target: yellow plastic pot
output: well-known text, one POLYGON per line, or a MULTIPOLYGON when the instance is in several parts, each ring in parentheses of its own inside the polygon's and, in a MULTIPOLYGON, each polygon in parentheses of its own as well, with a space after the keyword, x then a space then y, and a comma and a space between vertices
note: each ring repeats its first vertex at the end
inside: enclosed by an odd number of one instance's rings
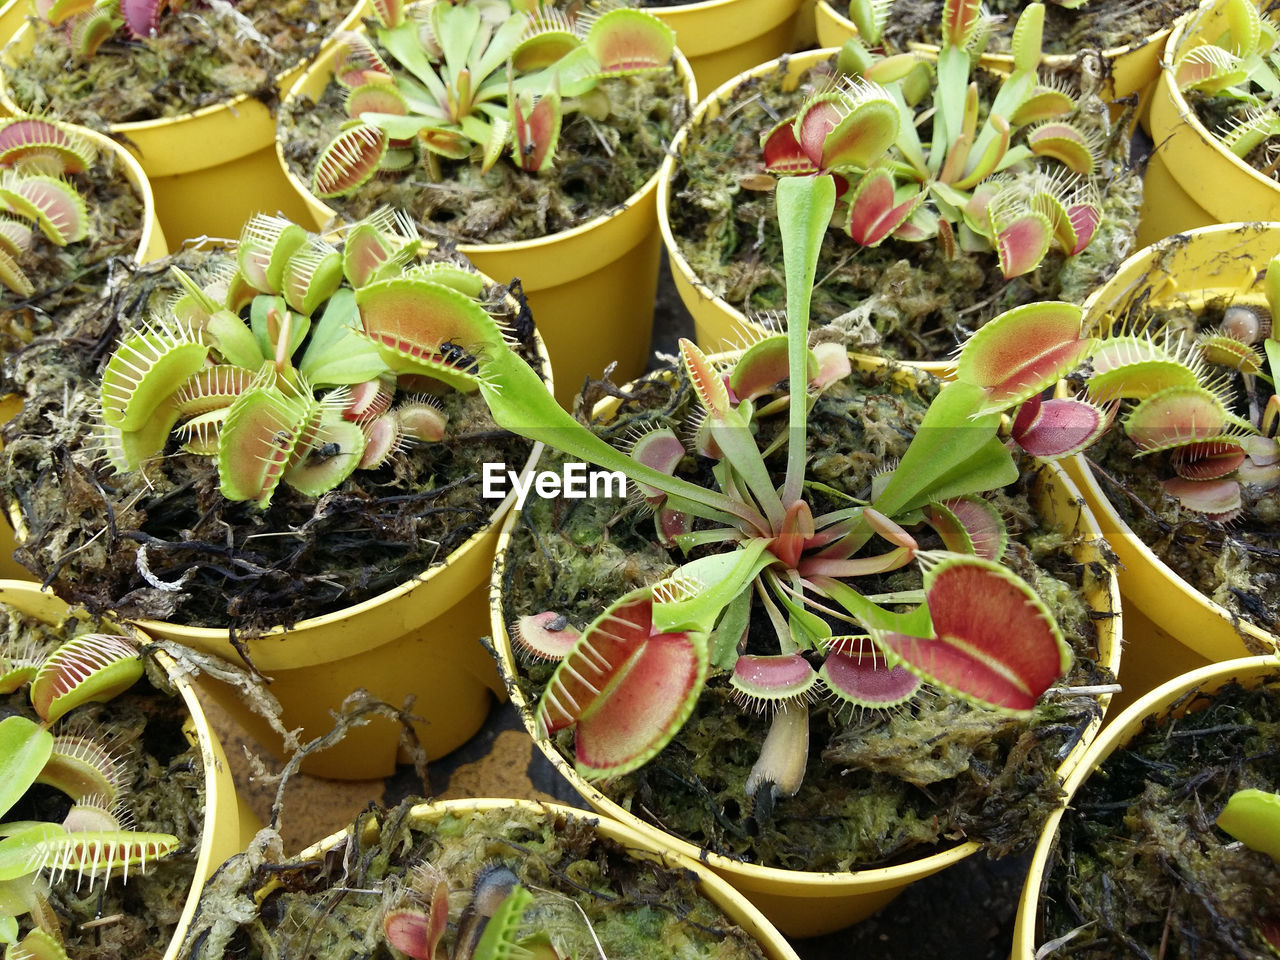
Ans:
MULTIPOLYGON (((1112 753, 1126 745, 1141 730, 1146 719, 1166 714, 1186 694, 1198 688, 1205 694, 1211 694, 1234 679, 1249 688, 1257 687, 1264 679, 1280 674, 1280 662, 1273 656, 1259 656, 1231 660, 1202 667, 1180 675, 1149 692, 1118 715, 1090 747, 1065 783, 1068 804, 1085 781, 1112 753)), ((1033 854, 1016 916, 1011 960, 1035 960, 1040 936, 1037 931, 1039 898, 1049 860, 1056 846, 1059 823, 1066 809, 1058 809, 1046 824, 1033 854)))
MULTIPOLYGON (((226 859, 241 849, 241 831, 255 825, 241 822, 241 814, 229 767, 219 741, 209 725, 191 683, 167 654, 159 651, 156 655, 190 715, 183 729, 189 743, 198 745, 204 770, 205 805, 203 829, 191 886, 181 915, 162 960, 177 960, 180 944, 195 912, 205 881, 226 859)), ((53 594, 30 583, 0 580, 0 601, 49 624, 57 624, 65 618, 69 606, 53 594)), ((148 638, 138 634, 140 642, 147 642, 148 638)))
MULTIPOLYGON (((1143 614, 1143 631, 1130 631, 1122 682, 1129 698, 1175 675, 1190 664, 1239 658, 1275 647, 1276 637, 1245 622, 1234 623, 1231 614, 1178 576, 1124 523, 1111 506, 1082 455, 1063 462, 1100 524, 1120 564, 1120 587, 1127 610, 1143 614), (1191 651, 1169 651, 1171 638, 1191 651)), ((1280 252, 1280 222, 1208 226, 1140 250, 1121 264, 1115 276, 1086 302, 1086 327, 1105 333, 1113 317, 1123 314, 1128 304, 1141 302, 1198 304, 1213 297, 1262 298, 1262 271, 1270 258, 1280 252)))
MULTIPOLYGON (((769 960, 799 960, 796 953, 783 937, 754 906, 704 865, 664 846, 656 846, 648 836, 610 818, 598 818, 581 810, 554 803, 515 799, 466 798, 417 804, 409 811, 409 818, 413 823, 424 826, 437 823, 447 815, 455 817, 475 816, 492 810, 521 809, 584 822, 593 827, 599 836, 624 845, 633 857, 658 864, 664 869, 684 870, 696 876, 701 894, 723 911, 725 915, 758 942, 769 960)), ((322 861, 326 854, 350 835, 350 827, 319 841, 300 853, 296 859, 322 861)), ((270 888, 258 892, 259 900, 267 894, 270 888)))
POLYGON ((1223 147, 1217 137, 1204 127, 1174 82, 1174 64, 1179 55, 1220 35, 1225 28, 1224 2, 1214 2, 1201 9, 1198 16, 1182 19, 1174 28, 1161 61, 1161 72, 1150 107, 1149 128, 1155 147, 1148 163, 1138 240, 1144 246, 1172 234, 1211 224, 1256 220, 1280 220, 1280 184, 1262 174, 1223 147))
MULTIPOLYGON (((7 44, 12 37, 24 23, 29 4, 27 0, 6 0, 0 3, 0 46, 7 44)), ((9 115, 7 107, 0 107, 0 115, 9 115)))
MULTIPOLYGON (((755 904, 777 927, 790 937, 808 937, 835 931, 855 923, 878 911, 914 882, 945 869, 981 849, 981 844, 972 840, 904 864, 841 873, 796 871, 741 862, 700 848, 650 824, 620 806, 582 777, 550 740, 537 736, 532 718, 536 705, 528 702, 514 681, 517 670, 503 611, 501 587, 511 532, 520 515, 513 511, 502 530, 491 587, 491 630, 513 703, 540 751, 594 809, 645 835, 654 844, 707 864, 755 904)), ((1099 663, 1114 672, 1119 671, 1121 642, 1120 595, 1113 575, 1094 576, 1094 572, 1109 569, 1101 534, 1091 514, 1080 506, 1079 494, 1067 476, 1052 463, 1038 476, 1034 493, 1040 513, 1060 529, 1081 535, 1075 554, 1083 569, 1091 571, 1084 589, 1088 605, 1102 615, 1097 618, 1099 663)), ((1057 771, 1064 777, 1076 765, 1101 725, 1101 718, 1094 720, 1057 771)), ((876 358, 850 355, 863 370, 885 365, 876 358)), ((917 375, 903 367, 897 375, 901 383, 912 383, 917 375)), ((1104 711, 1110 697, 1104 694, 1099 700, 1104 711)))
POLYGON ((802 0, 705 0, 673 6, 655 6, 645 10, 677 32, 677 44, 688 59, 699 89, 712 90, 739 73, 759 63, 779 56, 790 49, 802 0))
MULTIPOLYGON (((148 178, 135 158, 114 141, 88 128, 76 126, 76 130, 82 136, 94 143, 99 152, 114 154, 125 176, 136 192, 143 206, 142 231, 134 258, 138 263, 147 263, 167 255, 168 251, 165 236, 158 220, 153 195, 148 178)), ((13 559, 13 552, 16 546, 13 529, 6 520, 0 522, 0 578, 30 581, 33 575, 13 559)), ((16 394, 0 395, 0 426, 6 424, 21 408, 21 400, 16 394)), ((25 10, 25 0, 13 0, 22 4, 25 10)))
MULTIPOLYGON (((275 119, 267 105, 252 97, 245 95, 172 118, 111 124, 108 130, 136 156, 151 181, 163 230, 175 249, 183 240, 206 236, 236 238, 244 222, 257 212, 279 213, 301 223, 306 212, 287 185, 276 162, 273 147, 275 119)), ((11 64, 34 48, 35 34, 31 24, 23 24, 0 55, 0 63, 11 64)), ((301 64, 278 76, 277 90, 287 91, 305 66, 301 64)), ((366 9, 366 0, 360 0, 337 29, 351 29, 366 9)), ((12 100, 5 85, 0 82, 0 106, 16 115, 23 112, 12 100)))
MULTIPOLYGON (((568 230, 535 240, 488 244, 457 244, 456 249, 470 259, 480 271, 504 283, 518 277, 539 330, 557 363, 557 401, 569 407, 587 377, 599 379, 610 364, 615 363, 614 378, 626 381, 642 375, 649 359, 660 249, 655 210, 655 196, 658 172, 616 210, 568 230)), ((321 229, 339 216, 290 171, 284 156, 284 131, 279 132, 276 145, 277 166, 292 188, 293 196, 307 208, 303 220, 321 229)), ((310 66, 288 93, 286 102, 305 97, 317 102, 331 79, 336 50, 330 50, 310 66)), ((697 89, 684 56, 677 50, 676 57, 690 104, 696 101, 697 89)))
MULTIPOLYGON (((333 726, 332 714, 358 686, 396 707, 413 694, 414 728, 429 760, 438 758, 461 746, 482 726, 491 706, 491 694, 506 697, 492 658, 478 641, 487 633, 487 588, 501 521, 515 501, 514 491, 496 506, 488 523, 443 560, 395 588, 334 613, 307 619, 242 642, 254 667, 270 680, 270 691, 282 705, 281 719, 287 729, 302 728, 302 741, 326 734, 333 726)), ((379 717, 351 731, 339 744, 306 758, 301 769, 308 774, 343 780, 382 778, 395 772, 402 725, 379 717)), ((147 633, 236 663, 242 659, 225 628, 204 628, 164 621, 140 620, 137 624, 147 633)), ((200 687, 257 740, 278 753, 283 744, 266 720, 246 705, 236 689, 205 677, 200 687)), ((532 470, 542 447, 536 444, 521 469, 522 477, 532 470)), ((551 389, 550 363, 540 341, 540 351, 551 389)))
MULTIPOLYGON (((1143 112, 1152 87, 1160 71, 1160 59, 1170 34, 1170 28, 1165 28, 1139 40, 1100 51, 1109 69, 1102 93, 1103 99, 1113 102, 1134 94, 1139 96, 1139 113, 1143 112)), ((839 47, 847 38, 858 35, 853 22, 834 8, 828 0, 817 0, 815 17, 819 44, 824 47, 839 47)), ((979 60, 981 67, 1005 74, 1013 72, 1012 54, 984 53, 979 60)), ((1041 62, 1049 70, 1068 68, 1076 62, 1077 54, 1046 54, 1041 62)), ((937 46, 916 44, 915 49, 936 54, 937 46)))

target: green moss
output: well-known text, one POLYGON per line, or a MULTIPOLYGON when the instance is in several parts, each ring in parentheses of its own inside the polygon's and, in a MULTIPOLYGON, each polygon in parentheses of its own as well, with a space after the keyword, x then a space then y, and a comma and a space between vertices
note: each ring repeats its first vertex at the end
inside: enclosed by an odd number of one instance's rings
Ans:
POLYGON ((1280 790, 1280 759, 1274 747, 1280 737, 1280 678, 1273 675, 1254 691, 1232 683, 1212 697, 1194 692, 1183 701, 1193 709, 1183 717, 1148 720, 1128 746, 1113 753, 1081 788, 1063 819, 1039 904, 1042 942, 1082 927, 1067 949, 1071 957, 1092 960, 1157 957, 1233 957, 1261 959, 1273 957, 1256 925, 1280 922, 1280 906, 1274 897, 1276 864, 1266 855, 1247 849, 1216 828, 1215 818, 1235 789, 1280 790))
POLYGON ((4 68, 5 79, 16 102, 30 112, 47 114, 101 129, 107 124, 142 121, 180 115, 244 94, 270 105, 276 100, 276 76, 312 56, 353 7, 349 0, 240 0, 236 3, 190 4, 180 13, 163 16, 157 37, 134 41, 123 31, 102 45, 94 57, 84 61, 70 58, 63 30, 39 24, 33 52, 4 68))

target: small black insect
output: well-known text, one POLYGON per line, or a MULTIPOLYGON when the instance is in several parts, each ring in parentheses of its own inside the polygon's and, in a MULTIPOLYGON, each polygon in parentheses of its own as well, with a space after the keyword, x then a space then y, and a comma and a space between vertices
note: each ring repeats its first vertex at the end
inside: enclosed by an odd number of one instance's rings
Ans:
POLYGON ((472 359, 464 348, 450 341, 446 341, 441 344, 439 352, 444 362, 465 372, 477 368, 478 362, 472 359))
POLYGON ((312 450, 310 454, 310 458, 317 461, 325 461, 339 455, 342 451, 341 445, 336 442, 328 442, 312 450))

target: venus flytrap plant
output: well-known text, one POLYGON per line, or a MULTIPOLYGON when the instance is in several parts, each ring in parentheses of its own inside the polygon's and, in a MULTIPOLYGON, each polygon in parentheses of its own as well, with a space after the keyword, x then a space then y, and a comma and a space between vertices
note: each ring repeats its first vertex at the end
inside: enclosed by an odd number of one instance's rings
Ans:
POLYGON ((1267 266, 1264 281, 1266 309, 1238 302, 1225 307, 1219 325, 1194 337, 1165 329, 1123 330, 1100 341, 1091 355, 1085 382, 1091 400, 1098 405, 1125 404, 1117 422, 1142 457, 1165 455, 1171 475, 1162 482, 1163 491, 1187 510, 1224 522, 1235 519, 1280 485, 1280 448, 1275 437, 1280 421, 1280 401, 1273 392, 1280 365, 1280 341, 1273 336, 1270 319, 1280 307, 1280 263, 1273 259, 1267 266), (1263 401, 1258 384, 1266 384, 1271 392, 1263 401))
MULTIPOLYGON (((1072 119, 1076 101, 1063 87, 1039 78, 1044 7, 1036 2, 1023 9, 1013 36, 1013 71, 1002 79, 990 103, 982 102, 979 83, 970 79, 985 33, 979 4, 973 0, 947 0, 943 9, 942 44, 935 68, 914 54, 878 55, 870 53, 856 38, 847 42, 836 65, 842 76, 809 98, 794 117, 783 120, 761 137, 766 171, 782 176, 835 173, 843 190, 833 222, 860 246, 876 246, 888 239, 938 242, 945 250, 994 251, 1006 279, 1034 271, 1052 247, 1072 257, 1087 247, 1101 220, 1100 196, 1093 180, 1099 143, 1072 119), (935 94, 927 115, 919 104, 931 89, 935 94)), ((868 17, 883 26, 884 4, 862 4, 868 17)))
MULTIPOLYGON (((1187 45, 1176 54, 1174 79, 1179 89, 1195 101, 1225 105, 1230 118, 1215 131, 1223 146, 1237 157, 1246 158, 1273 137, 1280 136, 1280 117, 1275 104, 1280 94, 1280 29, 1270 14, 1263 15, 1254 0, 1223 0, 1200 8, 1186 28, 1186 36, 1200 38, 1200 42, 1187 45)), ((1276 169, 1274 150, 1263 173, 1274 176, 1276 169)))
POLYGON ((457 921, 452 950, 446 951, 442 944, 449 925, 449 890, 447 877, 427 860, 422 862, 411 873, 402 901, 383 910, 382 925, 386 942, 414 960, 482 960, 525 957, 535 960, 565 960, 546 931, 524 929, 523 915, 530 910, 542 921, 563 902, 559 896, 534 893, 520 883, 511 869, 500 863, 493 863, 477 874, 470 897, 457 921))
POLYGON ((113 634, 83 633, 68 640, 42 660, 27 649, 9 650, 0 659, 0 690, 10 694, 29 683, 31 702, 39 721, 15 713, 0 721, 0 944, 7 944, 6 957, 28 956, 49 960, 65 960, 59 921, 48 902, 49 886, 42 873, 59 882, 74 873, 76 885, 104 883, 120 873, 126 883, 130 869, 145 870, 147 863, 172 853, 180 844, 175 836, 131 829, 130 818, 121 801, 131 779, 128 760, 75 725, 75 708, 89 702, 106 702, 131 687, 144 673, 137 649, 127 638, 113 634), (60 822, 14 820, 11 812, 34 783, 55 787, 72 798, 70 810, 60 822), (19 918, 30 915, 32 927, 20 937, 19 918))
POLYGON ((102 373, 100 441, 104 455, 118 471, 135 470, 164 450, 172 433, 185 453, 216 457, 222 495, 266 507, 280 482, 314 497, 338 485, 355 470, 376 468, 408 443, 439 441, 444 435, 447 421, 430 396, 399 385, 419 383, 474 391, 476 359, 462 345, 503 345, 502 331, 473 298, 483 295, 483 280, 474 272, 445 263, 417 263, 420 240, 408 222, 382 211, 349 229, 342 249, 286 220, 258 215, 246 225, 238 245, 236 270, 204 288, 180 273, 186 292, 165 312, 125 335, 102 373))
MULTIPOLYGON (((482 389, 499 424, 605 468, 626 472, 655 511, 658 540, 699 555, 659 582, 629 591, 579 632, 553 611, 524 618, 513 627, 517 646, 558 663, 537 708, 536 723, 544 735, 572 727, 577 768, 587 778, 606 778, 636 769, 655 757, 689 717, 711 671, 723 671, 744 700, 777 711, 747 788, 761 802, 798 790, 804 771, 808 699, 824 686, 833 696, 860 705, 891 705, 912 696, 922 678, 973 701, 1021 714, 1069 667, 1070 655, 1050 614, 1030 588, 998 563, 1005 537, 1002 521, 974 495, 1010 484, 1019 472, 999 434, 1002 413, 1033 397, 1081 359, 1093 342, 1080 336, 1081 311, 1068 304, 1036 304, 994 319, 960 356, 960 379, 941 388, 900 464, 872 492, 871 500, 815 514, 805 458, 807 416, 813 396, 841 374, 829 353, 821 359, 808 345, 809 303, 819 248, 836 201, 836 184, 830 175, 782 179, 777 196, 787 275, 787 333, 754 344, 729 371, 687 341, 680 342, 682 370, 706 416, 697 432, 699 452, 714 459, 715 490, 672 475, 685 452, 672 430, 643 433, 626 453, 610 446, 507 370, 488 362, 482 389), (922 589, 887 598, 866 597, 853 585, 858 577, 902 568, 915 560, 923 569, 922 589), (751 620, 770 625, 775 652, 745 653, 743 644, 751 620), (787 426, 777 441, 762 451, 756 431, 769 416, 786 416, 787 426), (923 552, 908 528, 920 524, 937 529, 948 549, 923 552), (766 460, 785 456, 781 483, 773 480, 766 460)), ((1072 452, 1088 438, 1055 429, 1058 407, 1050 401, 1019 420, 1017 434, 1054 456, 1072 452)))
POLYGON ((506 153, 523 171, 544 172, 552 166, 563 117, 577 111, 599 122, 608 118, 611 103, 599 80, 669 69, 675 34, 656 19, 638 10, 619 8, 597 15, 570 16, 547 4, 506 0, 490 5, 440 2, 407 7, 400 3, 374 4, 378 19, 377 46, 361 34, 347 34, 333 78, 346 89, 346 110, 351 120, 321 153, 312 176, 312 192, 323 198, 350 195, 378 172, 392 173, 422 164, 434 179, 440 179, 440 158, 475 161, 486 172, 506 153))
POLYGON ((35 293, 36 285, 23 267, 24 258, 32 249, 36 228, 50 242, 61 247, 84 240, 88 233, 89 218, 85 203, 69 177, 86 171, 94 163, 96 151, 91 143, 66 126, 38 118, 17 118, 0 122, 0 212, 0 283, 22 298, 35 293))

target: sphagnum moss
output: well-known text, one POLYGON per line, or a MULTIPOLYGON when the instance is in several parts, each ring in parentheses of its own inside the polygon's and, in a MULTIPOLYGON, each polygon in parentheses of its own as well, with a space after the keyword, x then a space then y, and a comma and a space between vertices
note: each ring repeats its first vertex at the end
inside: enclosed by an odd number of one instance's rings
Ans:
POLYGON ((1212 696, 1192 692, 1183 702, 1193 708, 1182 717, 1150 720, 1128 746, 1113 753, 1079 790, 1060 825, 1058 843, 1041 896, 1041 943, 1080 929, 1069 945, 1069 956, 1086 960, 1119 960, 1132 957, 1233 957, 1263 960, 1274 957, 1259 928, 1280 923, 1275 894, 1276 865, 1267 855, 1245 848, 1215 826, 1214 820, 1233 792, 1243 788, 1280 790, 1280 757, 1274 747, 1280 735, 1280 677, 1272 676, 1252 691, 1231 683, 1212 696))

